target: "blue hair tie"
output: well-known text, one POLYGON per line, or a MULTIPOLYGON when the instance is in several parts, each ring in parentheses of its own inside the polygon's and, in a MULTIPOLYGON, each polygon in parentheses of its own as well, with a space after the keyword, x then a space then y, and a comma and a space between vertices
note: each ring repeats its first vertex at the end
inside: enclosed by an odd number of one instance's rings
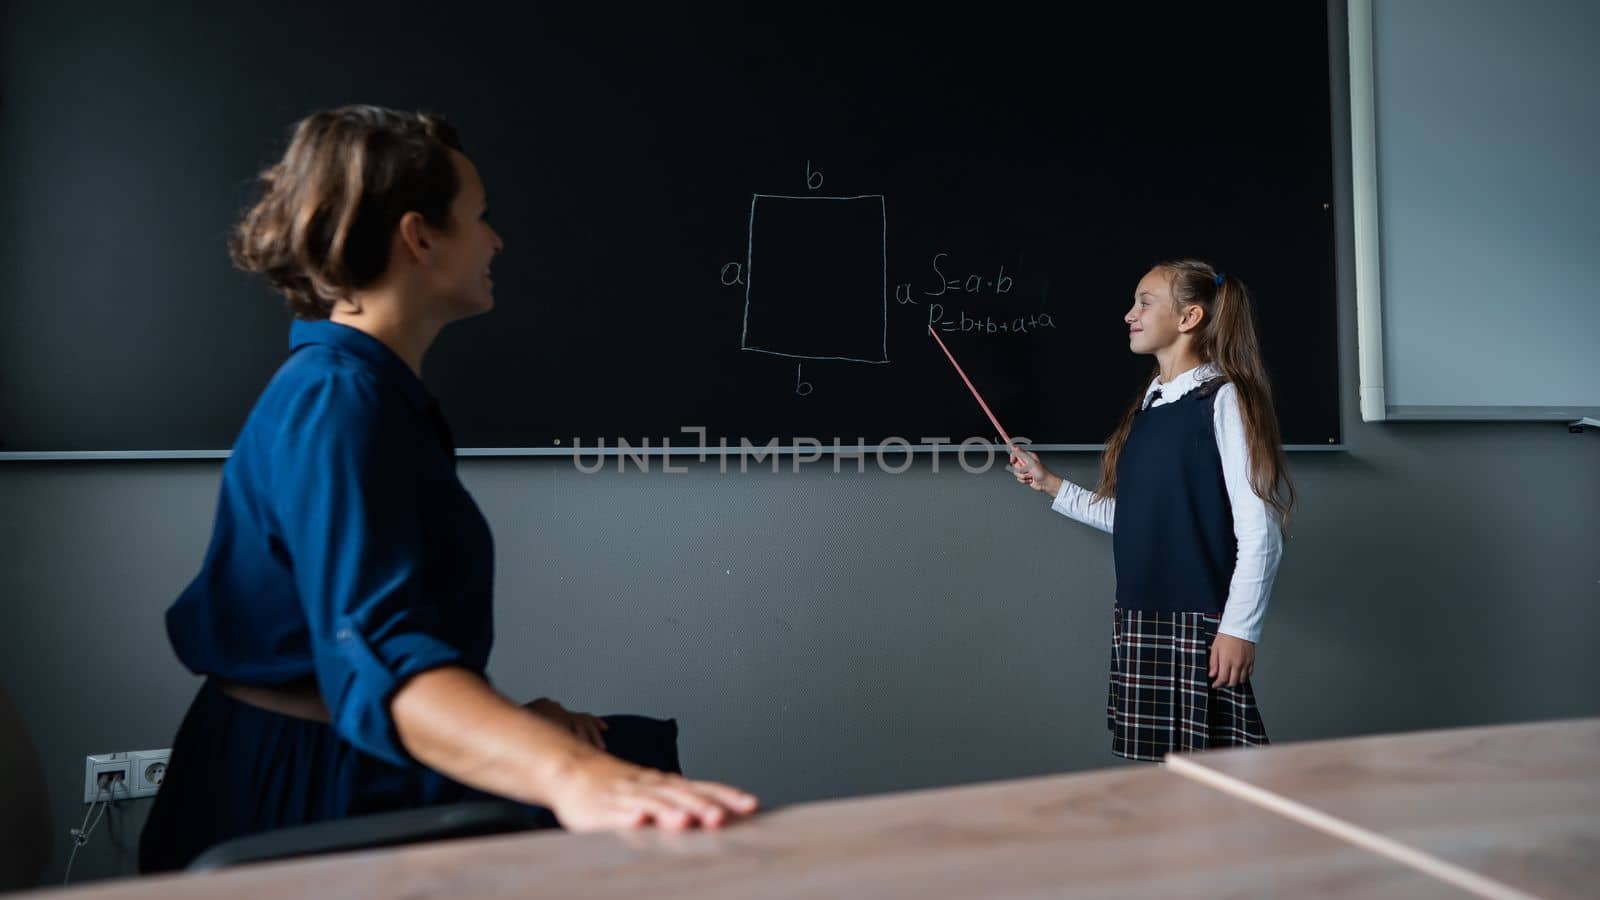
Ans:
POLYGON ((1226 277, 1225 273, 1219 272, 1215 276, 1215 286, 1221 287, 1226 277))

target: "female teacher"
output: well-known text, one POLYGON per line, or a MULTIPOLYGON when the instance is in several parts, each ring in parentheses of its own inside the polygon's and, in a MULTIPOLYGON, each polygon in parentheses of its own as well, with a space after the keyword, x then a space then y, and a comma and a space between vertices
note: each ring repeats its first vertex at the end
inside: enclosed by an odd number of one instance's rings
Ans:
POLYGON ((167 612, 167 630, 181 662, 205 679, 174 740, 169 772, 142 834, 139 868, 147 872, 181 868, 211 844, 272 828, 466 799, 487 793, 546 808, 568 829, 716 827, 756 810, 757 800, 745 792, 628 762, 605 751, 605 722, 544 699, 523 707, 496 692, 484 677, 492 642, 492 540, 488 525, 458 478, 447 420, 419 376, 425 352, 445 325, 492 308, 491 264, 503 244, 486 220, 485 188, 452 127, 439 117, 360 106, 320 111, 298 122, 283 158, 261 174, 261 197, 238 224, 229 246, 236 266, 267 277, 293 310, 289 354, 252 409, 224 468, 212 538, 200 572, 167 612))

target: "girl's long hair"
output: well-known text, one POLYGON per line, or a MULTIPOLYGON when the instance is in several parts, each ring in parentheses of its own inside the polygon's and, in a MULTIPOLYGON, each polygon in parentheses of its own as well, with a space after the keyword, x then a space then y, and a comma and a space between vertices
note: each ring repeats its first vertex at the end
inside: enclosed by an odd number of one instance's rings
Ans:
MULTIPOLYGON (((1242 281, 1232 275, 1221 276, 1206 262, 1190 259, 1164 261, 1154 267, 1170 274, 1173 297, 1180 311, 1197 303, 1205 313, 1193 335, 1193 346, 1202 363, 1214 363, 1237 391, 1248 442, 1251 488, 1277 513, 1281 527, 1286 527, 1296 502, 1296 492, 1288 471, 1266 370, 1262 361, 1248 290, 1242 281)), ((1096 498, 1116 497, 1117 465, 1135 416, 1140 410, 1148 382, 1143 383, 1108 441, 1102 457, 1100 480, 1095 492, 1096 498)))

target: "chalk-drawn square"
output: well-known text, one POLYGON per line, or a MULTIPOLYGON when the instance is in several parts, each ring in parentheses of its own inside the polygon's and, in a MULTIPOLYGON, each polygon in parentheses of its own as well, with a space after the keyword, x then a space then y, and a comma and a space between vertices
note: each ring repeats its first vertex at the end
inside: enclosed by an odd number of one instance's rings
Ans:
POLYGON ((842 197, 754 195, 751 206, 748 254, 745 267, 746 298, 741 349, 804 359, 837 359, 875 363, 887 362, 886 218, 883 194, 842 197))

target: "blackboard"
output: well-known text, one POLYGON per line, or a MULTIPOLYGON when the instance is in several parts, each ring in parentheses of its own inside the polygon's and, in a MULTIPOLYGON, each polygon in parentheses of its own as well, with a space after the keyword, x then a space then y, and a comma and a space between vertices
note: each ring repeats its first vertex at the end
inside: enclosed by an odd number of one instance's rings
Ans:
POLYGON ((605 442, 705 443, 951 441, 995 433, 926 330, 932 321, 1010 433, 1049 445, 1099 445, 1153 366, 1128 351, 1122 318, 1139 277, 1161 257, 1199 255, 1242 277, 1252 289, 1287 445, 1329 445, 1339 436, 1327 14, 1321 4, 890 7, 847 5, 289 3, 138 8, 102 1, 11 6, 0 42, 0 285, 0 452, 225 450, 286 349, 288 313, 267 287, 228 267, 225 234, 297 117, 319 107, 357 101, 442 112, 457 125, 485 180, 506 251, 495 264, 496 309, 445 329, 424 368, 462 447, 534 452, 605 442))

